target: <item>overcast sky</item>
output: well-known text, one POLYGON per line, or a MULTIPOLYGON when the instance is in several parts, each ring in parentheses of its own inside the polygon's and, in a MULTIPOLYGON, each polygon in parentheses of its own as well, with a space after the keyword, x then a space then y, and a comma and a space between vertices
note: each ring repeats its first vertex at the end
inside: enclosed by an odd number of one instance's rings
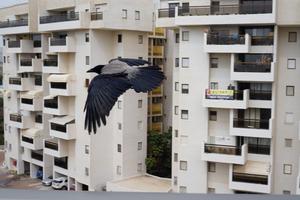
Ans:
POLYGON ((20 3, 27 2, 27 0, 0 0, 0 8, 16 4, 20 3))

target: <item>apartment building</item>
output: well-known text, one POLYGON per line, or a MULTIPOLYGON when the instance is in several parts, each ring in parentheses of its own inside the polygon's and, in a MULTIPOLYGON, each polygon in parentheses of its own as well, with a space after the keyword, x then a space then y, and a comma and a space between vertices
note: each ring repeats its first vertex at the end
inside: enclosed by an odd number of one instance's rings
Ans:
POLYGON ((298 89, 300 85, 299 78, 300 40, 300 16, 298 10, 300 2, 296 0, 181 0, 177 1, 161 0, 160 7, 156 12, 156 27, 161 28, 168 28, 167 68, 173 68, 173 121, 172 187, 174 192, 189 193, 239 193, 292 194, 299 193, 299 158, 300 154, 299 133, 300 109, 298 89))
POLYGON ((118 57, 126 57, 148 59, 148 33, 153 31, 152 0, 133 1, 129 0, 28 0, 30 2, 0 9, 0 33, 3 37, 4 55, 4 103, 5 143, 6 151, 5 160, 9 169, 14 170, 19 174, 27 173, 33 177, 37 177, 37 172, 42 170, 44 179, 53 174, 54 178, 64 176, 68 177, 68 189, 79 191, 83 190, 96 191, 104 189, 106 182, 144 174, 146 170, 144 162, 146 156, 147 138, 147 112, 148 98, 147 94, 139 94, 131 90, 122 95, 111 112, 106 126, 100 128, 96 134, 89 135, 84 129, 84 114, 83 110, 89 83, 95 75, 86 73, 91 67, 101 64, 106 64, 110 59, 118 57))

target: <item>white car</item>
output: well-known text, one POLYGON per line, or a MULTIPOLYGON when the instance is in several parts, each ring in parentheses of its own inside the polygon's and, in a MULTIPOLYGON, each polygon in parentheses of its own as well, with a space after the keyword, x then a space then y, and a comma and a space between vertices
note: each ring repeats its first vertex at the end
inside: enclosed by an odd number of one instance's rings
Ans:
POLYGON ((59 178, 55 178, 52 182, 52 187, 53 189, 62 190, 67 190, 68 186, 68 178, 66 177, 57 177, 59 178))

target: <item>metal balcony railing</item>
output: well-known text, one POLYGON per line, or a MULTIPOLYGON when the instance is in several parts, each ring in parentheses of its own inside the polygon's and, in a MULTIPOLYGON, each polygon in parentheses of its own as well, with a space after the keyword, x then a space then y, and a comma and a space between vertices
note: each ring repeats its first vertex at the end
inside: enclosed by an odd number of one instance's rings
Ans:
POLYGON ((32 65, 32 59, 21 59, 20 62, 20 66, 25 67, 31 67, 32 65))
POLYGON ((28 19, 21 19, 17 20, 9 20, 0 22, 0 28, 18 27, 23 26, 28 26, 28 19))
POLYGON ((46 59, 43 61, 43 65, 46 67, 57 67, 58 65, 58 60, 56 59, 46 59))
POLYGON ((271 101, 272 99, 272 91, 255 90, 250 90, 250 99, 253 100, 266 100, 271 101))
POLYGON ((234 122, 233 125, 235 128, 242 128, 259 129, 269 129, 269 120, 253 119, 241 119, 235 118, 233 122, 234 122))
POLYGON ((28 143, 33 144, 33 142, 34 142, 32 138, 30 138, 22 136, 22 141, 28 143))
POLYGON ((9 78, 9 84, 12 85, 22 85, 22 81, 21 78, 17 77, 18 78, 9 78))
MULTIPOLYGON (((244 91, 242 90, 233 90, 233 96, 220 95, 220 96, 212 94, 209 94, 210 89, 207 89, 205 93, 205 97, 206 99, 217 100, 240 100, 240 101, 244 100, 244 91)), ((228 91, 230 91, 229 89, 228 91)))
POLYGON ((103 20, 103 13, 101 12, 92 12, 91 15, 91 20, 94 21, 99 20, 103 20))
POLYGON ((161 18, 174 18, 175 16, 175 8, 168 8, 164 9, 159 9, 158 12, 158 17, 161 18))
POLYGON ((254 144, 248 144, 248 152, 254 154, 266 155, 270 155, 270 147, 271 149, 270 145, 254 144))
POLYGON ((79 13, 77 12, 73 12, 69 13, 63 14, 58 14, 46 16, 41 16, 40 19, 40 24, 54 23, 59 22, 71 21, 75 21, 79 20, 79 13))
POLYGON ((54 89, 67 89, 67 83, 63 82, 51 82, 50 85, 51 88, 54 89))
POLYGON ((19 40, 15 41, 8 41, 8 48, 20 48, 21 46, 21 41, 19 40))
POLYGON ((33 99, 28 99, 22 98, 21 101, 22 105, 23 104, 33 105, 33 99))
POLYGON ((51 130, 52 130, 65 133, 67 132, 67 129, 66 125, 58 125, 60 124, 51 123, 51 130))
POLYGON ((66 38, 51 38, 50 41, 50 46, 66 46, 66 38))
POLYGON ((268 175, 261 175, 251 174, 243 173, 233 172, 233 181, 235 182, 239 182, 250 183, 257 184, 268 185, 268 175))
POLYGON ((234 72, 240 72, 257 73, 270 73, 271 71, 271 63, 265 63, 247 62, 239 62, 235 64, 234 68, 234 72))
POLYGON ((31 158, 41 161, 43 161, 43 155, 39 153, 32 151, 31 154, 31 158))
POLYGON ((239 45, 245 44, 245 35, 237 35, 239 34, 233 35, 221 35, 209 33, 207 36, 207 44, 210 45, 234 45, 241 44, 239 45))
POLYGON ((272 36, 251 36, 251 45, 256 46, 272 46, 274 43, 274 37, 272 36))
POLYGON ((54 109, 58 109, 58 99, 56 98, 54 99, 48 99, 44 100, 44 107, 54 109))
POLYGON ((64 169, 68 169, 68 159, 66 158, 54 158, 54 165, 60 167, 64 169))
POLYGON ((21 123, 22 123, 22 116, 19 114, 10 114, 10 121, 21 123))
POLYGON ((241 154, 241 147, 237 146, 222 145, 214 144, 205 144, 205 153, 212 153, 221 154, 232 155, 236 155, 240 156, 241 154))
POLYGON ((51 149, 57 151, 58 151, 58 144, 54 142, 49 141, 45 141, 45 148, 51 149))

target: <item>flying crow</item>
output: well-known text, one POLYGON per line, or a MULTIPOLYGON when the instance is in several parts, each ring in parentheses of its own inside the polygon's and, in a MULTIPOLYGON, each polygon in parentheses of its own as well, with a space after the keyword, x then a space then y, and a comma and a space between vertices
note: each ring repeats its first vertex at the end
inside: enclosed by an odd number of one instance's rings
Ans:
POLYGON ((148 66, 151 64, 145 60, 122 58, 109 60, 109 64, 105 65, 99 65, 86 72, 91 73, 93 72, 98 74, 91 82, 88 89, 88 94, 84 110, 86 111, 85 122, 85 129, 88 129, 89 135, 92 131, 96 133, 98 125, 99 128, 102 124, 106 125, 106 119, 109 115, 111 110, 119 97, 129 89, 133 89, 139 93, 143 92, 143 93, 151 91, 160 86, 165 77, 163 73, 158 66, 148 66))

